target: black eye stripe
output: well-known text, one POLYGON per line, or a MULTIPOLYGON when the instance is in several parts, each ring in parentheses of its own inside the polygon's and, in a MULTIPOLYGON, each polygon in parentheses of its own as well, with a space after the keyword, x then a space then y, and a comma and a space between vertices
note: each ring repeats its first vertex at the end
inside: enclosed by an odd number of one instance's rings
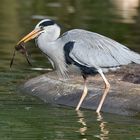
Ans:
POLYGON ((44 26, 42 27, 47 26, 54 25, 56 23, 53 21, 44 21, 44 22, 39 25, 40 26, 44 26))

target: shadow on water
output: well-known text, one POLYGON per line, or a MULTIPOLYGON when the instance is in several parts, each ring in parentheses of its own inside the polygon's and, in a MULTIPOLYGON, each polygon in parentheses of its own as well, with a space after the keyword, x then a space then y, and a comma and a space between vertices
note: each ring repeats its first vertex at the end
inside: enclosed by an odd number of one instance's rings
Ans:
POLYGON ((32 30, 38 21, 47 17, 54 19, 62 26, 62 32, 66 31, 73 28, 81 28, 93 31, 105 35, 114 39, 140 53, 139 43, 140 45, 140 0, 96 0, 38 0, 19 1, 15 0, 0 0, 0 62, 0 128, 0 139, 7 140, 47 140, 71 140, 75 139, 83 140, 98 139, 105 140, 109 139, 113 140, 118 139, 131 139, 135 140, 140 139, 139 131, 140 129, 140 116, 134 117, 117 116, 105 113, 98 115, 92 111, 86 110, 75 112, 73 108, 62 108, 46 104, 45 104, 35 97, 21 94, 18 90, 19 86, 25 81, 30 78, 46 72, 42 68, 50 68, 50 65, 46 59, 35 45, 33 41, 27 44, 27 48, 30 53, 32 59, 33 67, 29 67, 24 58, 19 54, 17 54, 12 70, 10 70, 9 65, 14 46, 20 38, 32 30))

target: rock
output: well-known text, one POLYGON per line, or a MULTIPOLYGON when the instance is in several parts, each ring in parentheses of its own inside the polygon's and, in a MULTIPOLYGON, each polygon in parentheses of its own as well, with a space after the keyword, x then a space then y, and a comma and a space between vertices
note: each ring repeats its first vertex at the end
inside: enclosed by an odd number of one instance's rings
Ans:
MULTIPOLYGON (((83 88, 83 81, 82 77, 73 75, 70 75, 70 79, 61 80, 57 78, 57 76, 54 72, 50 72, 50 73, 45 74, 32 79, 28 81, 22 86, 22 90, 27 93, 38 97, 42 100, 47 103, 71 106, 75 108, 78 103, 79 99, 80 99, 83 88)), ((123 71, 123 74, 119 73, 116 73, 106 74, 106 78, 107 78, 111 85, 111 88, 109 93, 103 105, 102 110, 104 112, 119 114, 124 115, 128 115, 130 116, 135 115, 140 112, 140 84, 136 84, 124 81, 122 81, 122 77, 126 74, 123 71)), ((99 74, 98 76, 90 77, 88 79, 88 90, 89 88, 88 94, 81 107, 82 108, 96 110, 104 90, 104 84, 102 79, 99 74)))
POLYGON ((122 80, 124 81, 128 81, 132 83, 139 84, 140 84, 140 75, 132 74, 133 73, 129 73, 125 75, 124 76, 122 80))
POLYGON ((121 76, 122 74, 122 80, 125 81, 132 82, 130 83, 140 84, 140 65, 132 64, 128 65, 126 68, 126 66, 120 69, 122 70, 118 71, 115 72, 119 74, 119 72, 121 76))

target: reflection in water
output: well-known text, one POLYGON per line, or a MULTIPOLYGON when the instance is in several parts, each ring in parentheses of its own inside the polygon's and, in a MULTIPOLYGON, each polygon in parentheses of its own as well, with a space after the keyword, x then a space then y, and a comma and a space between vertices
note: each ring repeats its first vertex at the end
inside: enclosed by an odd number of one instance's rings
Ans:
MULTIPOLYGON (((109 129, 108 131, 106 124, 108 123, 103 120, 103 116, 99 113, 97 113, 97 122, 99 122, 98 128, 99 126, 100 129, 100 133, 99 131, 100 134, 98 135, 94 135, 95 137, 100 139, 101 140, 108 140, 109 139, 108 134, 109 136, 109 129)), ((84 113, 83 112, 79 110, 78 112, 77 110, 78 119, 79 117, 78 121, 81 125, 82 123, 82 127, 80 127, 78 131, 82 137, 82 140, 87 140, 86 136, 87 134, 87 127, 88 129, 85 118, 84 117, 84 113)))
POLYGON ((80 135, 84 136, 82 138, 82 140, 87 140, 87 138, 85 137, 87 129, 87 125, 85 120, 84 115, 82 111, 78 110, 77 113, 79 119, 78 120, 79 123, 82 124, 82 128, 81 126, 78 131, 80 134, 80 135))
POLYGON ((107 122, 104 121, 102 115, 99 113, 97 113, 97 121, 100 122, 100 126, 99 124, 100 130, 100 135, 98 135, 94 136, 100 138, 100 140, 107 140, 110 138, 108 137, 109 131, 106 127, 107 122))
POLYGON ((117 14, 121 15, 123 19, 122 18, 122 22, 127 23, 134 23, 135 21, 134 17, 138 15, 138 9, 137 9, 139 6, 139 0, 111 0, 112 3, 116 6, 117 10, 116 9, 117 14))

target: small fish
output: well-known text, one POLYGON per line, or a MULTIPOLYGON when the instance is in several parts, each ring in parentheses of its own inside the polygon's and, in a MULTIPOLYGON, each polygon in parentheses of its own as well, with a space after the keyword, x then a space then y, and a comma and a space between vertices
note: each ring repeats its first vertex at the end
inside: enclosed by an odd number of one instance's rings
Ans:
POLYGON ((13 56, 10 63, 10 69, 12 67, 15 56, 16 52, 17 51, 24 55, 29 65, 32 66, 32 64, 30 62, 28 53, 25 47, 25 43, 23 42, 20 43, 15 46, 15 48, 13 54, 13 56))

